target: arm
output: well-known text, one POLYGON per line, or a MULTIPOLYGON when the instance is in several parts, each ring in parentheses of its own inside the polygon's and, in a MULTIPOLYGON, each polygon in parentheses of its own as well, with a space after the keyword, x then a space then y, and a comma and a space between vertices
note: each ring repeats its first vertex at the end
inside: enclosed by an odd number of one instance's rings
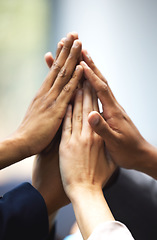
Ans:
POLYGON ((67 195, 71 201, 73 206, 77 222, 84 239, 87 239, 98 225, 103 222, 110 221, 114 221, 114 218, 103 196, 102 187, 108 180, 115 168, 114 164, 106 159, 104 145, 102 139, 96 134, 92 130, 87 121, 89 112, 93 110, 98 110, 97 99, 93 90, 93 95, 91 96, 91 90, 87 82, 85 81, 82 94, 82 90, 77 91, 74 105, 73 116, 71 106, 69 106, 64 122, 60 147, 60 170, 64 188, 67 195))
POLYGON ((81 52, 81 43, 77 38, 76 34, 68 34, 66 40, 65 38, 64 45, 61 42, 58 47, 58 51, 56 57, 48 74, 44 82, 30 105, 24 118, 21 124, 14 134, 7 139, 0 143, 0 169, 1 169, 25 158, 38 153, 42 151, 51 141, 55 135, 61 123, 65 113, 68 104, 78 83, 81 78, 82 74, 82 66, 76 66, 78 60, 81 52))
POLYGON ((146 141, 141 135, 129 117, 124 110, 119 104, 116 100, 106 80, 102 75, 95 65, 91 58, 88 54, 84 49, 82 52, 84 61, 80 63, 83 67, 85 76, 89 81, 95 89, 98 97, 102 103, 103 111, 103 119, 99 113, 94 111, 89 114, 88 121, 93 130, 101 136, 104 140, 107 148, 114 162, 121 167, 133 169, 141 171, 157 179, 157 149, 146 141))
POLYGON ((54 140, 57 140, 52 142, 46 150, 36 156, 36 158, 34 161, 32 176, 32 184, 40 193, 44 199, 47 207, 48 217, 49 215, 51 222, 53 214, 55 216, 56 211, 70 202, 66 195, 64 191, 61 179, 59 168, 59 139, 57 135, 54 140))
POLYGON ((38 191, 34 188, 28 183, 24 183, 4 195, 0 200, 0 221, 1 225, 0 230, 0 239, 11 239, 22 240, 20 239, 26 240, 31 238, 32 239, 45 239, 48 235, 48 224, 47 211, 46 206, 44 200, 38 191))

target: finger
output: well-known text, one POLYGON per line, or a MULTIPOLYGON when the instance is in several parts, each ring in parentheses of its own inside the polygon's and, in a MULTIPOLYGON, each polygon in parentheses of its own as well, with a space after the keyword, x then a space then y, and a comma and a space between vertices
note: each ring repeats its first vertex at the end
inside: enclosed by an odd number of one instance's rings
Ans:
MULTIPOLYGON (((45 57, 45 60, 49 68, 51 68, 53 64, 54 60, 54 59, 51 52, 47 52, 49 53, 46 53, 44 57, 45 57)), ((60 39, 62 40, 58 43, 56 53, 55 59, 57 59, 62 49, 64 44, 64 39, 66 38, 62 39, 60 39)))
POLYGON ((44 57, 48 67, 51 68, 52 65, 54 61, 53 57, 51 52, 47 52, 49 53, 46 53, 44 57))
POLYGON ((68 84, 65 85, 60 94, 55 101, 58 108, 59 109, 60 107, 61 111, 59 111, 55 114, 58 114, 58 118, 62 120, 65 114, 65 111, 75 91, 82 76, 83 72, 83 69, 79 64, 76 68, 72 77, 68 83, 68 84))
POLYGON ((50 90, 59 72, 63 66, 70 52, 72 46, 75 39, 75 35, 74 37, 70 32, 67 36, 66 40, 65 38, 64 46, 63 46, 61 51, 58 57, 53 63, 49 73, 48 74, 40 89, 38 94, 42 95, 43 94, 50 90))
POLYGON ((107 146, 107 142, 117 136, 115 132, 111 129, 107 123, 99 113, 95 111, 94 111, 90 113, 88 117, 88 121, 93 130, 94 131, 100 136, 102 137, 106 144, 107 146))
POLYGON ((55 60, 52 66, 51 70, 53 73, 53 78, 55 79, 59 72, 63 66, 66 60, 69 55, 71 48, 75 39, 73 35, 70 33, 69 33, 64 41, 64 44, 61 50, 59 55, 55 60))
POLYGON ((98 99, 98 98, 96 94, 95 90, 92 86, 92 94, 93 106, 93 110, 99 112, 98 99))
POLYGON ((89 114, 93 109, 92 92, 91 86, 89 82, 86 80, 85 82, 84 80, 83 87, 83 119, 82 134, 86 134, 90 132, 91 128, 88 122, 88 116, 89 114))
POLYGON ((64 42, 62 41, 58 43, 57 47, 55 61, 57 59, 64 45, 64 42))
POLYGON ((107 84, 100 79, 92 70, 92 69, 88 67, 88 66, 85 62, 81 62, 81 66, 82 65, 84 69, 84 73, 87 80, 88 79, 90 83, 91 83, 95 90, 97 95, 101 102, 102 103, 104 115, 105 119, 107 119, 112 116, 113 111, 115 111, 117 107, 115 100, 114 101, 113 97, 110 92, 107 84))
POLYGON ((79 57, 81 50, 82 44, 79 40, 75 40, 70 52, 69 56, 66 61, 63 67, 59 73, 57 77, 55 82, 50 90, 50 91, 56 93, 54 94, 53 95, 56 99, 57 97, 60 93, 65 85, 67 84, 71 77, 73 73, 79 57))
POLYGON ((100 79, 108 85, 108 90, 109 88, 110 93, 119 106, 122 108, 117 101, 111 89, 108 84, 107 80, 105 78, 101 73, 97 67, 96 66, 94 62, 91 57, 87 51, 88 50, 83 49, 82 52, 82 57, 83 59, 87 64, 100 79))
POLYGON ((74 106, 73 113, 72 124, 73 134, 78 136, 79 135, 81 134, 82 126, 82 108, 83 96, 82 96, 83 94, 82 89, 78 89, 80 90, 77 90, 75 97, 74 106))
POLYGON ((56 56, 54 64, 54 68, 57 68, 58 72, 59 72, 61 68, 64 64, 69 54, 69 53, 74 41, 77 39, 78 39, 78 34, 74 32, 70 32, 72 33, 68 33, 66 38, 62 38, 60 42, 59 41, 59 45, 56 52, 56 56), (58 58, 59 56, 59 60, 58 58))
POLYGON ((82 52, 82 57, 83 59, 87 64, 99 78, 100 78, 105 82, 107 83, 106 79, 104 77, 94 63, 91 57, 87 51, 88 50, 83 49, 82 52))
POLYGON ((62 131, 62 135, 61 140, 62 142, 65 141, 67 142, 67 140, 68 142, 71 136, 72 130, 72 106, 70 105, 68 105, 67 111, 64 119, 62 131))

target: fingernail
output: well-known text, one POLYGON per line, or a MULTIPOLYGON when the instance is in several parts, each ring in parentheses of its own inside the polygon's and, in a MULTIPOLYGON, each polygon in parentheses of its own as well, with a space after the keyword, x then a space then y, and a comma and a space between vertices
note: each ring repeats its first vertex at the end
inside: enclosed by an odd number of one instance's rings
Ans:
POLYGON ((93 117, 90 121, 91 125, 95 126, 98 125, 98 124, 100 120, 99 116, 97 115, 93 117))

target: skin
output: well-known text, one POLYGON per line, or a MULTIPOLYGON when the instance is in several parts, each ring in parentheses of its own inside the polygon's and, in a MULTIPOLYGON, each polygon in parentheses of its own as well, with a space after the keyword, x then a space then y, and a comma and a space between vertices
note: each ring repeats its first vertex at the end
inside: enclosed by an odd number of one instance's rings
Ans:
POLYGON ((53 226, 54 220, 58 210, 62 207, 70 203, 69 199, 67 197, 63 188, 59 167, 59 154, 58 150, 59 146, 59 139, 56 139, 56 141, 53 141, 46 150, 36 156, 33 167, 32 176, 32 184, 40 193, 44 199, 47 207, 47 210, 49 218, 49 230, 53 226))
POLYGON ((7 139, 0 143, 0 169, 1 169, 25 158, 36 154, 40 152, 48 146, 54 137, 59 128, 61 124, 67 108, 69 102, 82 76, 83 70, 80 65, 76 66, 81 53, 81 42, 77 39, 78 35, 74 33, 69 33, 64 40, 64 44, 59 43, 56 55, 50 70, 45 80, 30 105, 22 122, 16 131, 7 139))
POLYGON ((103 222, 115 220, 107 204, 102 192, 102 187, 109 179, 115 169, 115 165, 106 158, 104 144, 102 138, 92 131, 92 129, 88 123, 88 114, 93 110, 98 111, 97 97, 88 82, 84 81, 83 90, 78 90, 75 97, 74 108, 72 114, 72 106, 69 105, 63 125, 61 141, 59 151, 61 176, 65 192, 72 203, 74 210, 77 222, 84 239, 87 239, 93 231, 96 226, 103 222))
POLYGON ((94 88, 98 97, 102 103, 103 111, 103 117, 96 111, 91 111, 88 117, 88 121, 93 130, 102 137, 113 161, 118 165, 125 168, 133 169, 141 171, 157 179, 157 149, 146 141, 142 136, 136 127, 127 114, 117 101, 114 96, 106 80, 95 65, 93 61, 86 50, 82 50, 83 61, 81 63, 82 68, 83 66, 85 78, 89 81, 94 88))

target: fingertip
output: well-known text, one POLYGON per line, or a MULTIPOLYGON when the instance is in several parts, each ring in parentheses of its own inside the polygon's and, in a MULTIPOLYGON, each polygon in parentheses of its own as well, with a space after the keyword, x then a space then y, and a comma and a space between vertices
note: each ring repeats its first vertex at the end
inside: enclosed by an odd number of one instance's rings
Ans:
POLYGON ((88 121, 92 128, 93 127, 94 127, 98 125, 100 121, 100 115, 97 111, 93 111, 89 113, 88 117, 88 121))
POLYGON ((51 68, 52 65, 54 60, 51 52, 47 52, 44 56, 44 58, 49 68, 51 68))
POLYGON ((53 58, 52 53, 51 52, 47 52, 44 56, 45 59, 49 58, 53 58))
POLYGON ((82 42, 80 40, 76 39, 77 40, 74 40, 73 44, 73 48, 81 47, 82 49, 82 42))
POLYGON ((67 38, 71 38, 69 39, 73 38, 73 40, 76 39, 78 39, 78 33, 74 31, 71 32, 70 31, 67 35, 67 38))
POLYGON ((89 67, 86 63, 85 61, 81 61, 80 64, 83 68, 88 68, 89 70, 89 67))
POLYGON ((64 44, 64 43, 66 39, 67 38, 63 37, 60 42, 64 44))
POLYGON ((76 67, 76 71, 78 71, 83 72, 83 67, 81 65, 77 65, 76 67))
POLYGON ((78 39, 78 33, 76 31, 72 31, 71 34, 75 37, 73 38, 78 39))
POLYGON ((58 48, 62 48, 64 44, 64 41, 60 41, 57 46, 58 48))

